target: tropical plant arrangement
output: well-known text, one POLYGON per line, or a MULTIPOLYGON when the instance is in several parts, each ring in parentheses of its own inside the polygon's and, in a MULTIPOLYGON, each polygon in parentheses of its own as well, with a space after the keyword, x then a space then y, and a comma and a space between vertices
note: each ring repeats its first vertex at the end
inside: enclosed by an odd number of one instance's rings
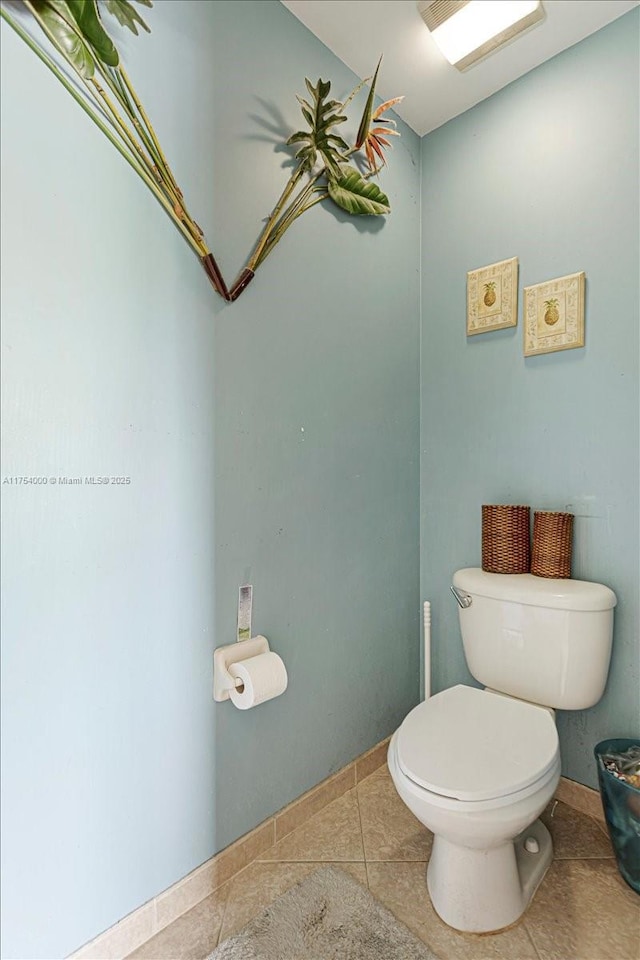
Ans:
MULTIPOLYGON (((294 169, 256 244, 250 258, 234 284, 228 288, 200 227, 187 209, 182 192, 172 172, 150 120, 123 65, 117 49, 103 22, 104 11, 138 36, 138 27, 151 31, 130 0, 21 0, 21 6, 34 20, 55 52, 36 40, 13 13, 5 6, 0 7, 0 15, 52 72, 144 182, 197 255, 216 291, 225 301, 235 301, 290 226, 306 211, 328 199, 350 215, 384 215, 390 213, 389 199, 371 179, 385 164, 384 149, 390 146, 389 136, 398 136, 394 121, 382 115, 404 98, 398 96, 374 109, 375 90, 380 61, 372 78, 362 81, 344 101, 329 100, 330 82, 319 79, 315 86, 306 78, 308 99, 297 97, 308 128, 291 134, 286 144, 298 146, 294 169), (347 120, 345 110, 369 79, 372 83, 353 146, 335 132, 335 128, 347 120), (348 162, 358 153, 365 154, 360 168, 348 162)), ((142 6, 152 7, 152 0, 134 0, 142 6)))

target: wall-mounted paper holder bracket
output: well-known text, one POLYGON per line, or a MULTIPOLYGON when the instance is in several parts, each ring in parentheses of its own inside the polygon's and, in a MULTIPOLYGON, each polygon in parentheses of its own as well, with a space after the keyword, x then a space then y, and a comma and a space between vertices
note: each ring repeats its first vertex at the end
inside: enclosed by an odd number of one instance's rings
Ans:
POLYGON ((230 665, 270 651, 269 643, 264 636, 259 635, 250 639, 240 641, 214 649, 214 677, 213 692, 214 700, 219 702, 229 699, 229 691, 236 686, 236 681, 229 672, 230 665))

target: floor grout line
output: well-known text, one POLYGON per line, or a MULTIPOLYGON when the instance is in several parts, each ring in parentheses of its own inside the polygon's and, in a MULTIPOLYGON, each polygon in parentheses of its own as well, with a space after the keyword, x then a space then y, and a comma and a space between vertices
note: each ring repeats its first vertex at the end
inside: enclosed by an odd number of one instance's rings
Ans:
POLYGON ((610 837, 606 822, 603 822, 597 818, 589 815, 587 815, 596 825, 601 832, 610 840, 610 837))
POLYGON ((533 948, 535 954, 538 960, 542 960, 541 956, 539 952, 532 932, 528 926, 527 920, 523 918, 522 926, 533 948))
POLYGON ((592 861, 607 861, 615 859, 615 855, 612 852, 611 854, 593 855, 579 855, 573 856, 569 855, 563 856, 554 856, 552 862, 561 862, 581 860, 592 861))
POLYGON ((355 797, 359 820, 360 832, 363 856, 363 860, 365 868, 365 874, 367 889, 370 890, 368 870, 367 859, 367 853, 365 845, 363 825, 362 822, 362 814, 360 806, 360 799, 359 795, 358 784, 356 784, 355 793, 355 797))
POLYGON ((365 864, 365 859, 356 859, 340 860, 333 858, 326 858, 321 860, 311 859, 288 860, 274 861, 255 861, 262 864, 266 864, 272 866, 294 866, 297 864, 334 864, 339 866, 341 864, 365 864))
POLYGON ((229 903, 233 881, 233 877, 229 882, 229 886, 225 900, 223 911, 217 938, 216 941, 216 947, 220 944, 224 923, 226 917, 227 909, 229 903))
POLYGON ((401 858, 397 859, 391 859, 377 860, 373 858, 367 861, 370 865, 395 864, 416 865, 420 865, 424 866, 429 864, 431 858, 417 859, 405 859, 401 858))

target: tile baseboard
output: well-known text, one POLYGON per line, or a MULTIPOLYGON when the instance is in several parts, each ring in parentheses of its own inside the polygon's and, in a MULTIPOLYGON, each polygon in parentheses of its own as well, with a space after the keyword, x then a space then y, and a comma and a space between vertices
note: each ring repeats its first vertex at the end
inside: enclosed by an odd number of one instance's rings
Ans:
POLYGON ((390 738, 387 738, 315 786, 151 900, 144 904, 70 955, 68 960, 121 960, 141 946, 175 920, 199 903, 256 859, 276 842, 304 823, 334 800, 346 793, 384 764, 390 738))
POLYGON ((556 794, 556 798, 577 810, 605 823, 605 819, 599 791, 562 776, 556 794))

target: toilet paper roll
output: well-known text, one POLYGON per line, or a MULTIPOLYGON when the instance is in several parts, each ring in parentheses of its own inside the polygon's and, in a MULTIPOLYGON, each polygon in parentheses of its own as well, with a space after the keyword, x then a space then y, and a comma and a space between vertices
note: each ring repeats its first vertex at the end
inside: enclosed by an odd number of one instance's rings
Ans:
POLYGON ((273 651, 257 655, 229 666, 229 672, 231 676, 242 681, 243 687, 230 690, 230 698, 236 707, 246 710, 266 701, 275 698, 284 692, 287 686, 288 680, 286 669, 282 659, 273 651))

